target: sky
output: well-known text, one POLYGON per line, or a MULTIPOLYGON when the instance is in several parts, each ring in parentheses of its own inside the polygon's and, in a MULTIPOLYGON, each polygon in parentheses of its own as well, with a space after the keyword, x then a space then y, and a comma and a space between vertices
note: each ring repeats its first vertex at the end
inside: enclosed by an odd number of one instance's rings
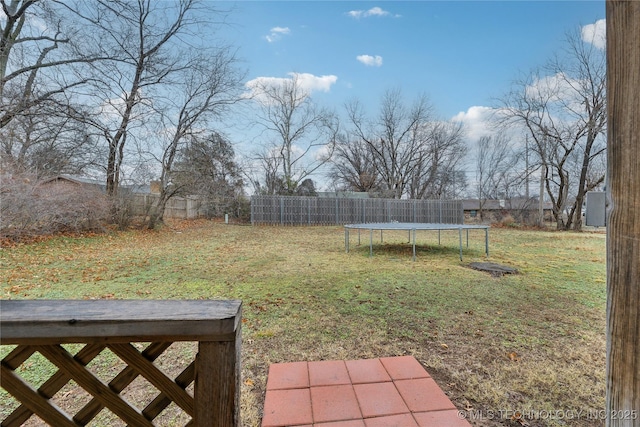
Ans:
MULTIPOLYGON (((264 78, 289 78, 293 72, 301 75, 315 102, 340 111, 347 100, 360 100, 372 115, 378 111, 383 93, 390 89, 400 89, 408 102, 421 94, 427 95, 439 120, 461 120, 467 125, 469 145, 483 128, 484 112, 498 103, 496 99, 507 92, 513 80, 540 66, 561 50, 567 32, 572 30, 599 31, 604 29, 605 1, 515 1, 243 1, 218 3, 232 10, 219 36, 238 48, 238 55, 247 71, 247 81, 264 78)), ((241 132, 231 132, 231 140, 246 138, 241 132)))

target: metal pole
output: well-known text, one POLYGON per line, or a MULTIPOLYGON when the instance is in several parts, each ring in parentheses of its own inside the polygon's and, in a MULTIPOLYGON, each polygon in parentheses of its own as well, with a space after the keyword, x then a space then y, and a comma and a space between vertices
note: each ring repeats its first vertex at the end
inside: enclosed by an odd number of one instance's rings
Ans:
POLYGON ((459 239, 460 257, 460 261, 462 261, 462 228, 459 228, 459 239))
POLYGON ((469 229, 466 229, 466 246, 468 249, 469 245, 469 229))
POLYGON ((486 256, 488 259, 489 255, 489 245, 488 232, 488 228, 489 227, 485 228, 485 246, 486 256))
POLYGON ((372 247, 373 233, 373 229, 370 229, 370 258, 372 255, 372 247))
POLYGON ((349 253, 349 230, 346 226, 345 228, 345 247, 346 253, 349 253))
POLYGON ((416 229, 414 229, 412 230, 413 234, 413 260, 415 263, 416 257, 416 229))

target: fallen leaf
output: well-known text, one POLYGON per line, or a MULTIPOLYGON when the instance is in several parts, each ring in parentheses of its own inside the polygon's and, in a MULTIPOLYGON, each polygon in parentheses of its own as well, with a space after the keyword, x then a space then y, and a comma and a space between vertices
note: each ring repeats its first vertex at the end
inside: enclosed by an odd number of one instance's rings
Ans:
POLYGON ((443 343, 440 344, 442 348, 446 350, 447 349, 449 348, 447 344, 443 343))
POLYGON ((520 360, 516 352, 511 352, 507 354, 508 358, 512 361, 518 361, 520 360))

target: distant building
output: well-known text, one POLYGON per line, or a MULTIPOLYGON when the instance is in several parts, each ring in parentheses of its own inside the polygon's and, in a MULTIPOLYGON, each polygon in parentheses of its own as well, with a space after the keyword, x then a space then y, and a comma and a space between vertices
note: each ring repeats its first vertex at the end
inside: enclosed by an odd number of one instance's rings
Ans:
MULTIPOLYGON (((538 211, 538 199, 534 198, 514 197, 515 198, 501 200, 489 199, 482 201, 482 205, 479 199, 462 199, 465 221, 474 222, 480 222, 480 212, 482 209, 482 222, 498 222, 509 215, 519 222, 530 222, 534 219, 537 219, 538 211)), ((549 202, 544 202, 543 209, 545 220, 551 218, 552 214, 552 204, 549 202)))

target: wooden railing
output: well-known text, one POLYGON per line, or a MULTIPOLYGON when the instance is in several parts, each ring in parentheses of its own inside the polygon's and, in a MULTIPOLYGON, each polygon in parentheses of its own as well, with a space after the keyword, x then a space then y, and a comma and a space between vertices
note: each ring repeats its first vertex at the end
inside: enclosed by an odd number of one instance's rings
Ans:
POLYGON ((1 386, 21 404, 1 422, 2 427, 23 425, 33 414, 52 426, 85 426, 105 408, 130 426, 153 426, 156 418, 172 403, 185 413, 188 426, 239 426, 241 319, 241 301, 113 300, 12 300, 0 302, 0 345, 16 345, 4 358, 1 365, 1 386), (168 376, 153 363, 173 343, 180 341, 197 341, 197 354, 174 379, 168 376), (36 389, 21 376, 21 365, 38 352, 54 366, 55 373, 36 389), (87 365, 107 348, 127 365, 106 384, 87 365), (74 415, 67 414, 52 398, 71 381, 91 396, 74 415), (142 408, 126 399, 122 391, 140 376, 153 386, 152 400, 142 408), (74 355, 61 344, 85 343, 74 355))

